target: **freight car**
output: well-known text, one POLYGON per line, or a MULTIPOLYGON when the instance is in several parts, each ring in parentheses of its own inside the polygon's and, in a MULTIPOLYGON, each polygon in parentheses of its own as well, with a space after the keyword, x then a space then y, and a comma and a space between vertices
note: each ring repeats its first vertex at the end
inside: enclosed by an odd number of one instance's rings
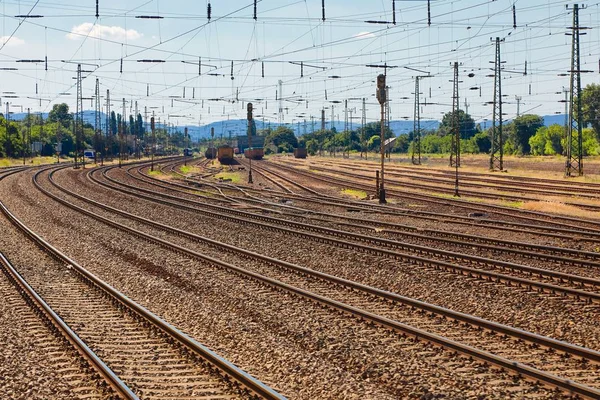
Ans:
POLYGON ((261 160, 264 156, 264 149, 261 147, 262 148, 256 147, 252 148, 249 148, 245 149, 244 153, 246 158, 252 159, 255 160, 261 160))
POLYGON ((295 148, 293 153, 295 158, 299 158, 304 159, 307 157, 307 152, 306 148, 295 148))
POLYGON ((209 147, 205 152, 205 157, 208 159, 215 159, 217 156, 217 149, 213 147, 209 147))
POLYGON ((225 145, 218 147, 218 159, 221 164, 232 164, 234 160, 234 150, 231 146, 225 145))
POLYGON ((189 148, 185 148, 184 151, 184 156, 189 157, 193 155, 193 149, 189 148))

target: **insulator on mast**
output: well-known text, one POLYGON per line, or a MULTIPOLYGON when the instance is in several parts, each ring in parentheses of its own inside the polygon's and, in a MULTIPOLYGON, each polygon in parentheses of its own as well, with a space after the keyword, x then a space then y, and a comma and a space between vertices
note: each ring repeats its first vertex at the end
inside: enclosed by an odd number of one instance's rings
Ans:
POLYGON ((120 72, 122 75, 123 71, 123 58, 121 58, 120 63, 120 72))
POLYGON ((264 78, 264 62, 262 62, 262 78, 264 78))
POLYGON ((257 18, 257 0, 254 0, 254 14, 253 18, 256 22, 257 18))
POLYGON ((395 0, 392 0, 392 10, 393 16, 392 14, 393 18, 393 25, 396 25, 396 15, 395 0))
POLYGON ((428 21, 428 26, 431 26, 431 13, 430 4, 430 0, 427 0, 427 5, 428 21))
POLYGON ((515 29, 517 28, 516 11, 516 7, 514 3, 512 7, 513 19, 513 29, 515 29))
POLYGON ((322 21, 325 21, 326 20, 325 15, 325 0, 322 0, 322 21))
POLYGON ((212 8, 210 2, 209 2, 207 6, 207 16, 209 23, 211 19, 211 14, 212 8))

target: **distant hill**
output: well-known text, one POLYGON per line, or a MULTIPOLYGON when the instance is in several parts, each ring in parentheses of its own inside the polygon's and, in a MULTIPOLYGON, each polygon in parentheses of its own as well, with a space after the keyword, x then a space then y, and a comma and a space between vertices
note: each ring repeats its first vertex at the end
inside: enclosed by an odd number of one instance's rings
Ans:
MULTIPOLYGON (((222 136, 226 139, 229 135, 229 131, 231 131, 232 136, 245 135, 247 131, 247 120, 243 119, 236 120, 220 121, 201 126, 193 125, 181 125, 176 127, 183 131, 186 126, 193 140, 201 139, 210 137, 211 128, 215 128, 214 129, 216 139, 222 136)), ((390 122, 390 128, 397 136, 407 134, 413 130, 414 123, 413 120, 394 120, 390 122)), ((565 120, 565 114, 543 115, 544 123, 547 126, 555 124, 563 125, 565 120)), ((438 129, 441 122, 436 120, 421 120, 421 129, 426 130, 433 130, 438 129)), ((84 122, 93 125, 95 124, 95 111, 91 110, 84 110, 83 115, 84 122)), ((275 128, 280 125, 277 123, 263 123, 261 119, 256 119, 256 123, 257 131, 268 127, 275 128)), ((296 123, 291 126, 297 136, 304 135, 304 124, 302 121, 299 125, 296 123)), ((26 117, 28 113, 15 113, 11 115, 11 119, 20 121, 26 117)), ((491 120, 477 122, 483 130, 491 127, 491 120)), ((342 131, 344 128, 344 121, 334 121, 334 125, 337 131, 342 131)), ((106 122, 106 114, 101 113, 101 121, 103 130, 106 122)), ((312 127, 309 120, 306 125, 306 131, 311 133, 312 127)), ((315 121, 315 129, 320 129, 320 122, 315 121)), ((48 113, 42 113, 44 119, 48 118, 48 113)), ((353 123, 352 126, 355 129, 361 125, 353 123)), ((327 128, 331 127, 328 120, 327 128)), ((505 123, 512 121, 508 120, 505 123)))

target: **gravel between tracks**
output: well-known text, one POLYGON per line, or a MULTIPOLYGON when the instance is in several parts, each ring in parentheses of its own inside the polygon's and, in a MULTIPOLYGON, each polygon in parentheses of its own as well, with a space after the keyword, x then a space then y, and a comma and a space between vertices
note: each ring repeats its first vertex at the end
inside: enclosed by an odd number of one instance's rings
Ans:
MULTIPOLYGON (((92 377, 93 372, 73 348, 65 341, 54 333, 50 329, 25 301, 4 273, 0 270, 0 334, 0 399, 103 399, 111 396, 97 385, 100 381, 92 377)), ((19 251, 14 251, 16 243, 12 242, 13 237, 6 234, 12 229, 4 218, 0 215, 0 228, 4 234, 0 236, 0 247, 5 251, 10 250, 20 262, 19 251)), ((44 268, 38 263, 36 267, 44 268)))
MULTIPOLYGON (((394 398, 405 396, 412 398, 431 398, 433 392, 456 398, 476 398, 481 395, 491 398, 522 398, 528 391, 537 390, 524 383, 507 384, 512 378, 492 373, 479 365, 411 341, 355 321, 289 296, 275 292, 255 283, 228 273, 224 275, 212 267, 160 249, 116 232, 55 204, 31 187, 27 177, 23 176, 0 185, 10 207, 37 231, 112 284, 237 364, 272 386, 293 398, 394 398), (39 223, 40 215, 47 215, 53 223, 39 223), (74 233, 80 240, 71 240, 74 233)), ((535 394, 547 398, 554 395, 541 389, 535 394)))
MULTIPOLYGON (((241 230, 237 224, 204 216, 200 214, 178 210, 174 212, 172 208, 142 200, 134 200, 129 196, 121 198, 112 191, 106 192, 94 185, 86 190, 86 195, 125 210, 150 217, 154 220, 205 236, 320 271, 391 291, 459 311, 594 349, 600 349, 600 319, 597 307, 590 307, 557 297, 527 292, 523 289, 496 284, 483 283, 473 279, 444 272, 426 270, 385 258, 332 247, 310 241, 246 226, 241 230), (285 246, 273 246, 272 243, 290 243, 285 246)), ((70 190, 77 190, 79 185, 71 185, 70 190)), ((64 185, 71 179, 65 179, 64 185)))

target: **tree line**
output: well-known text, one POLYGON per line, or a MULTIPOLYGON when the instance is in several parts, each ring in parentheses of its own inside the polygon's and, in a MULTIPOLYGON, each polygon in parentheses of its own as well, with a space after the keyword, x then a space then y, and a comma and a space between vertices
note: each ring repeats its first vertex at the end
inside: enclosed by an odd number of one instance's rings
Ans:
MULTIPOLYGON (((48 156, 57 155, 57 147, 60 156, 73 156, 76 148, 76 122, 66 103, 55 104, 45 120, 39 114, 32 114, 19 121, 10 120, 0 113, 0 157, 10 157, 15 158, 35 155, 48 156), (41 142, 41 150, 34 153, 31 143, 41 142)), ((88 149, 93 149, 109 158, 118 154, 122 144, 124 153, 129 155, 147 153, 152 145, 152 135, 147 130, 141 115, 124 117, 112 111, 108 119, 109 129, 104 129, 97 136, 93 125, 84 122, 80 132, 81 150, 88 149)), ((156 153, 167 153, 186 146, 186 139, 184 133, 178 130, 170 132, 163 127, 157 127, 155 131, 156 145, 156 153)), ((106 121, 101 123, 106 128, 106 121)))
MULTIPOLYGON (((305 147, 310 155, 337 152, 351 152, 380 151, 380 122, 372 122, 354 130, 339 132, 335 129, 320 130, 297 137, 289 127, 280 126, 275 129, 260 130, 257 134, 265 136, 265 146, 279 152, 289 152, 298 147, 305 147)), ((557 124, 546 127, 541 116, 533 114, 525 114, 503 124, 504 154, 511 155, 551 155, 564 154, 567 143, 565 126, 557 124)), ((585 126, 582 130, 583 152, 585 156, 600 155, 600 85, 590 84, 582 92, 582 119, 585 126)), ((489 153, 491 149, 491 128, 483 129, 480 124, 476 124, 472 117, 463 110, 458 110, 458 117, 462 152, 475 154, 480 153, 489 153)), ((421 153, 438 154, 450 153, 452 144, 452 123, 455 112, 449 112, 444 115, 438 128, 434 130, 421 130, 421 153)), ((414 144, 414 132, 410 132, 406 135, 399 135, 390 151, 400 153, 410 153, 414 144)), ((385 138, 395 137, 394 133, 385 127, 385 138)))

